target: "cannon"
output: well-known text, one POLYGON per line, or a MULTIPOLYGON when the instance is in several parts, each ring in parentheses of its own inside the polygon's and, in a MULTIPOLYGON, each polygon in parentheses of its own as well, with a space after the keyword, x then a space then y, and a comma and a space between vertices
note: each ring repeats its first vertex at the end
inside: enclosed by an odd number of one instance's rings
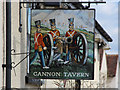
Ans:
MULTIPOLYGON (((72 61, 75 61, 76 63, 84 65, 86 63, 87 57, 87 41, 85 35, 81 33, 77 32, 73 37, 56 37, 56 42, 60 42, 62 43, 61 46, 63 49, 71 51, 70 52, 70 53, 72 61), (68 45, 67 49, 66 46, 66 45, 68 45)), ((58 49, 53 43, 53 39, 51 35, 51 34, 48 33, 43 39, 44 42, 47 48, 48 49, 44 51, 44 57, 46 61, 46 65, 49 66, 53 63, 52 62, 56 61, 59 56, 60 58, 60 56, 64 50, 60 53, 56 53, 56 49, 58 49)))

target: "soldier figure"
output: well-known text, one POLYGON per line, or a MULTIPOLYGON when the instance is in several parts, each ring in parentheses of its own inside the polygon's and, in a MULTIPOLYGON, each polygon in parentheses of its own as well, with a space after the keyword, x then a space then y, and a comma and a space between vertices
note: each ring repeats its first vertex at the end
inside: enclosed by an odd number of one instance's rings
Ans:
MULTIPOLYGON (((74 30, 74 18, 70 18, 68 19, 69 23, 69 30, 67 31, 65 36, 68 37, 72 37, 73 39, 73 36, 78 32, 74 30)), ((68 63, 69 61, 69 57, 70 51, 68 50, 67 52, 66 50, 67 58, 65 63, 68 63)))
POLYGON ((35 34, 34 35, 34 42, 35 56, 33 58, 31 63, 29 64, 31 64, 36 60, 37 56, 38 53, 39 55, 39 56, 41 60, 41 62, 43 69, 47 69, 50 68, 46 66, 45 63, 43 51, 44 50, 48 49, 47 48, 44 43, 43 40, 43 36, 41 32, 41 22, 42 21, 39 20, 35 21, 35 23, 37 30, 35 34))
POLYGON ((56 29, 55 19, 50 19, 49 22, 50 20, 51 30, 49 33, 52 35, 53 39, 54 45, 56 44, 55 38, 56 38, 61 35, 60 34, 59 30, 56 29))
MULTIPOLYGON (((49 33, 52 35, 53 39, 53 42, 56 49, 58 48, 58 43, 56 43, 56 39, 59 39, 60 34, 59 30, 56 29, 55 19, 50 19, 49 22, 50 20, 51 30, 49 33)), ((63 50, 62 49, 62 44, 60 48, 59 46, 60 50, 60 55, 62 55, 63 50)), ((58 61, 63 61, 63 60, 59 58, 63 56, 61 56, 56 59, 58 59, 58 61)), ((58 52, 58 50, 55 50, 55 52, 58 52)))

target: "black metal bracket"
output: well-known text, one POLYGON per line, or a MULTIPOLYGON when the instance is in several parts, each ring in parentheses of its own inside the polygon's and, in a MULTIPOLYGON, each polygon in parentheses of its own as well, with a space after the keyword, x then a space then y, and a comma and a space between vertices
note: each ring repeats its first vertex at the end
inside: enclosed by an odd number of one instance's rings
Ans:
POLYGON ((19 8, 20 6, 20 9, 22 9, 21 2, 18 4, 20 4, 19 8))
MULTIPOLYGON (((11 55, 17 55, 28 54, 26 56, 15 65, 13 67, 11 64, 12 68, 13 68, 17 67, 20 63, 24 61, 31 53, 30 52, 20 53, 14 53, 16 52, 15 49, 12 49, 11 51, 11 55), (13 53, 12 54, 12 52, 13 52, 13 53)), ((13 64, 15 64, 15 62, 10 63, 13 64)), ((5 67, 5 65, 2 66, 5 67)))
MULTIPOLYGON (((64 7, 60 7, 61 4, 71 4, 73 6, 77 9, 89 9, 91 4, 96 4, 103 3, 107 3, 105 1, 99 2, 101 1, 92 2, 88 1, 90 2, 20 2, 23 3, 23 7, 25 8, 38 9, 46 9, 46 7, 50 7, 48 8, 52 7, 56 8, 57 9, 64 9, 64 7), (41 8, 41 4, 44 5, 44 8, 41 8), (24 4, 28 4, 30 5, 27 5, 27 7, 24 6, 24 4), (89 5, 86 6, 82 5, 85 4, 84 3, 89 5)), ((74 9, 68 5, 67 5, 68 9, 74 9)), ((52 8, 52 9, 53 9, 54 8, 52 8)), ((65 7, 65 9, 66 9, 66 8, 65 7)))
MULTIPOLYGON (((2 68, 6 68, 8 66, 6 64, 2 64, 2 68)), ((11 70, 12 68, 12 64, 15 64, 15 62, 13 62, 10 64, 11 70)))
POLYGON ((6 68, 6 64, 2 64, 2 68, 6 68))
POLYGON ((11 55, 18 55, 25 54, 29 54, 29 52, 19 53, 14 53, 16 52, 15 49, 12 49, 11 51, 11 55), (12 52, 13 52, 13 53, 12 54, 12 52))
POLYGON ((84 6, 84 9, 89 9, 90 7, 90 3, 88 3, 88 6, 84 6))
POLYGON ((31 54, 27 55, 21 60, 14 66, 11 68, 15 68, 16 67, 27 58, 27 57, 31 54))

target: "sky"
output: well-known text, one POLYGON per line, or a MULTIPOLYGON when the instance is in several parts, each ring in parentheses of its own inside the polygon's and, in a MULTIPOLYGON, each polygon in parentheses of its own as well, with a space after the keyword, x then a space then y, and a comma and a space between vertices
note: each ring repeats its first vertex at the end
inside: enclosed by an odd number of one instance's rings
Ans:
POLYGON ((95 8, 96 10, 96 19, 100 24, 103 28, 113 40, 113 42, 109 43, 109 44, 111 48, 111 49, 106 51, 107 54, 118 54, 118 4, 119 0, 103 0, 107 2, 102 4, 99 4, 95 5, 97 4, 91 5, 91 8, 95 8))

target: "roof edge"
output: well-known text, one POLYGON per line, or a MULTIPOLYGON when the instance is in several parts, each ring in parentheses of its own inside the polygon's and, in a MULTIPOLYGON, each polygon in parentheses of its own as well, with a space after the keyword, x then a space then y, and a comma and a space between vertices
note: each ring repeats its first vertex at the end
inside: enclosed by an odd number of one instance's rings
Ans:
POLYGON ((99 32, 108 42, 112 42, 113 40, 112 39, 107 33, 101 26, 98 22, 99 21, 95 20, 95 27, 99 32))

